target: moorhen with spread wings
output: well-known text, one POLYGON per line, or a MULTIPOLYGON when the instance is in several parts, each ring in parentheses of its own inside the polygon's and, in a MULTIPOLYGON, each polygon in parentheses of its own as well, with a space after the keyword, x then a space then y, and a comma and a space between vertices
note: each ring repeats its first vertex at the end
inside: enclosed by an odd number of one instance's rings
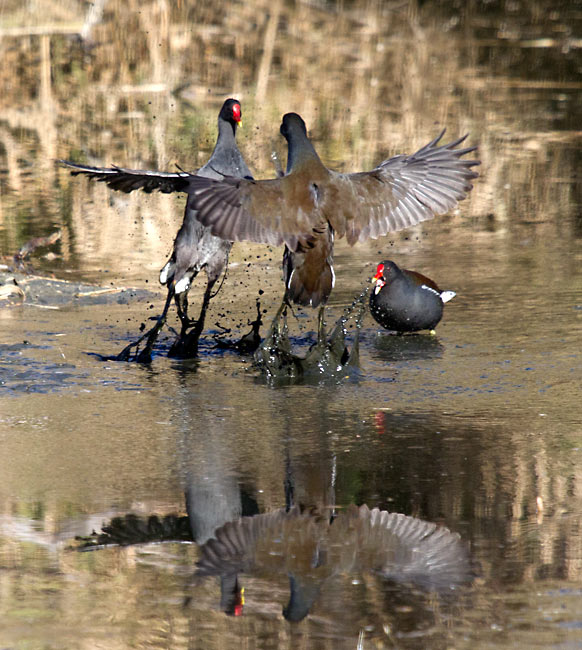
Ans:
POLYGON ((288 144, 287 175, 276 179, 259 181, 229 178, 218 181, 195 177, 185 180, 184 188, 197 211, 199 220, 211 229, 212 233, 230 240, 247 240, 272 244, 285 244, 284 271, 286 286, 286 300, 303 305, 324 306, 334 286, 333 255, 334 236, 345 237, 350 245, 405 228, 449 211, 472 190, 471 180, 479 175, 471 168, 481 163, 463 156, 475 151, 476 147, 456 148, 467 136, 444 145, 439 144, 444 132, 412 155, 397 155, 381 163, 371 171, 345 174, 333 171, 324 166, 308 137, 304 120, 296 113, 288 113, 283 118, 280 130, 288 144))
MULTIPOLYGON (((200 222, 197 217, 197 211, 189 195, 186 205, 184 219, 175 239, 172 255, 160 273, 160 282, 168 287, 168 295, 163 313, 153 329, 123 351, 118 358, 128 355, 130 349, 146 338, 150 339, 142 356, 149 357, 154 342, 164 322, 171 301, 174 296, 182 326, 181 333, 171 352, 177 356, 195 356, 199 337, 203 328, 206 311, 212 295, 212 289, 225 268, 232 245, 231 241, 212 234, 211 229, 200 222), (207 285, 198 319, 192 322, 187 316, 187 294, 193 280, 202 269, 207 274, 207 285)), ((236 145, 236 127, 242 123, 241 102, 230 97, 224 103, 218 115, 218 138, 212 154, 207 163, 197 171, 196 175, 211 179, 221 179, 228 177, 252 179, 252 175, 236 145)), ((82 165, 68 161, 59 161, 72 169, 72 175, 83 174, 93 179, 104 182, 113 189, 128 193, 141 188, 147 193, 157 190, 167 193, 182 190, 191 174, 183 172, 170 173, 153 171, 124 169, 119 167, 103 168, 82 165)))

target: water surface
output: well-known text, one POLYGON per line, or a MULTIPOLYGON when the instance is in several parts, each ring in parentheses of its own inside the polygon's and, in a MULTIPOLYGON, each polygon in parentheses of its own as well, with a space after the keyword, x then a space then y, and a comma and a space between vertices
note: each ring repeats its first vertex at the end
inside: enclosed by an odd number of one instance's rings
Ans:
MULTIPOLYGON (((178 648, 261 647, 356 648, 360 630, 365 629, 364 648, 573 648, 582 645, 581 430, 582 259, 580 217, 580 13, 576 5, 561 9, 542 2, 499 10, 474 3, 463 13, 442 13, 433 5, 358 2, 338 4, 140 3, 139 7, 110 1, 83 46, 75 36, 87 24, 84 3, 40 3, 36 12, 7 4, 0 15, 3 61, 0 125, 0 250, 5 262, 30 238, 61 230, 61 241, 33 256, 33 271, 64 279, 153 291, 151 299, 98 305, 53 303, 57 310, 26 304, 0 308, 0 582, 0 642, 8 648, 178 648), (336 284, 327 318, 331 324, 367 284, 378 262, 390 258, 457 292, 434 336, 390 337, 367 315, 360 333, 361 371, 339 381, 273 387, 240 356, 213 348, 219 325, 245 332, 259 294, 268 321, 281 296, 280 250, 237 243, 222 294, 212 303, 199 359, 185 362, 166 358, 172 335, 163 335, 151 366, 102 361, 98 355, 116 354, 164 305, 156 280, 182 216, 182 197, 119 195, 55 167, 57 157, 139 168, 199 167, 212 150, 217 112, 225 96, 238 96, 244 105, 240 147, 258 177, 272 177, 271 149, 285 153, 277 130, 283 112, 301 112, 325 163, 339 170, 367 169, 393 153, 414 150, 446 126, 451 137, 469 131, 482 159, 481 176, 457 212, 411 230, 351 248, 341 241, 336 245, 336 284), (250 506, 263 513, 285 505, 285 484, 291 478, 297 502, 310 506, 366 504, 445 524, 464 538, 481 570, 472 590, 449 603, 368 577, 356 582, 341 577, 323 592, 305 622, 290 625, 281 615, 288 584, 244 576, 245 615, 233 619, 220 612, 218 583, 191 586, 196 544, 157 544, 80 553, 68 549, 76 534, 88 534, 118 513, 185 513, 185 491, 195 497, 207 519, 218 512, 213 495, 223 495, 221 517, 250 506)), ((315 314, 298 311, 290 326, 301 348, 316 329, 315 314)))

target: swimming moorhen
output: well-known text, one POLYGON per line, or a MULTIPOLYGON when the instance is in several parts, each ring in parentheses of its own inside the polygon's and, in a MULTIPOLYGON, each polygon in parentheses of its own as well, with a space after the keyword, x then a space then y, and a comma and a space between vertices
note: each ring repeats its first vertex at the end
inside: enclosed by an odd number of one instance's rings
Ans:
POLYGON ((201 547, 197 576, 221 576, 221 602, 232 601, 241 590, 238 580, 239 573, 282 574, 289 576, 290 599, 282 613, 288 621, 298 622, 306 616, 327 580, 338 574, 361 574, 372 572, 396 583, 413 585, 430 592, 445 593, 472 581, 474 575, 467 549, 458 535, 443 527, 412 517, 362 506, 351 506, 334 519, 312 512, 302 512, 296 505, 287 512, 283 509, 230 522, 217 529, 214 537, 201 547))
MULTIPOLYGON (((172 298, 174 297, 182 325, 181 334, 172 351, 178 356, 195 356, 198 339, 202 331, 206 312, 211 296, 213 287, 226 266, 232 242, 212 234, 210 228, 204 226, 197 218, 197 212, 192 200, 188 196, 183 222, 175 238, 172 255, 160 273, 160 282, 168 286, 168 295, 164 311, 155 328, 155 336, 163 324, 172 298), (199 317, 194 323, 187 314, 187 294, 192 281, 203 268, 207 274, 207 284, 199 317), (195 329, 186 336, 186 332, 193 324, 195 329)), ((230 97, 224 103, 218 115, 218 138, 213 152, 207 163, 195 173, 199 176, 212 179, 221 179, 226 176, 230 177, 252 179, 252 175, 237 146, 235 138, 237 126, 242 123, 241 102, 230 97)), ((188 179, 193 175, 185 172, 168 173, 152 171, 124 169, 119 167, 101 168, 81 165, 67 161, 59 161, 72 169, 72 175, 83 174, 93 179, 104 182, 113 189, 129 193, 140 188, 149 193, 156 190, 167 193, 178 191, 188 191, 188 179)))
POLYGON ((452 291, 442 291, 432 280, 418 272, 400 269, 394 261, 385 261, 377 265, 377 271, 374 277, 375 285, 370 296, 370 311, 374 319, 384 328, 398 332, 412 332, 425 329, 431 330, 440 322, 443 312, 443 304, 453 298, 456 294, 452 291))
POLYGON ((478 160, 462 158, 477 147, 455 149, 467 136, 444 145, 438 145, 445 131, 412 155, 397 155, 383 162, 371 171, 347 174, 333 171, 324 166, 309 139, 303 118, 294 113, 288 113, 283 118, 280 130, 288 144, 287 175, 276 179, 256 181, 227 178, 217 181, 195 177, 189 178, 187 190, 201 222, 210 227, 213 233, 230 240, 248 240, 273 244, 285 243, 284 268, 287 300, 304 305, 325 305, 334 285, 333 256, 334 236, 345 237, 350 245, 408 227, 451 210, 472 188, 470 181, 479 175, 471 168, 479 164, 478 160))

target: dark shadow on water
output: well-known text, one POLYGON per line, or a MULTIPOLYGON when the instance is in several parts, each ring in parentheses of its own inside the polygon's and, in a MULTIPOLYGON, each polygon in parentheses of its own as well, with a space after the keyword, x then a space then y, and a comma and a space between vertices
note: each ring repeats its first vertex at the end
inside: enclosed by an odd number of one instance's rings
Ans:
MULTIPOLYGON (((231 333, 231 329, 225 328, 216 323, 220 330, 210 330, 207 335, 213 338, 200 338, 202 333, 196 321, 187 327, 183 326, 180 333, 175 332, 172 328, 168 328, 174 333, 174 339, 170 344, 170 339, 159 340, 162 330, 166 324, 166 314, 172 295, 169 295, 164 311, 160 316, 149 319, 155 321, 154 326, 137 339, 128 343, 119 354, 111 355, 104 355, 97 353, 88 353, 103 361, 118 361, 150 365, 156 356, 167 356, 176 360, 191 361, 201 356, 214 356, 217 352, 221 355, 228 350, 244 356, 253 354, 261 344, 260 328, 263 323, 259 298, 256 302, 257 316, 255 320, 247 322, 251 329, 239 339, 230 339, 226 336, 231 333)), ((144 323, 141 329, 145 329, 144 323)))
POLYGON ((372 354, 373 358, 391 363, 396 362, 416 360, 438 359, 442 357, 445 348, 435 335, 427 334, 412 334, 402 335, 392 334, 385 332, 378 332, 374 335, 373 342, 373 349, 372 354))
POLYGON ((25 342, 0 345, 0 391, 6 391, 10 393, 38 393, 43 394, 55 392, 71 386, 83 383, 89 379, 89 373, 78 370, 74 364, 64 362, 48 362, 42 359, 33 358, 34 353, 48 349, 52 346, 40 345, 35 345, 25 342))

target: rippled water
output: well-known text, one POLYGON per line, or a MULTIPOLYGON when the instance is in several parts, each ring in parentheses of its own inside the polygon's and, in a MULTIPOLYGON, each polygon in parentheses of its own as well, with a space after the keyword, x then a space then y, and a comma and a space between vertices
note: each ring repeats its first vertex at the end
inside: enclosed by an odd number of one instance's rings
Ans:
MULTIPOLYGON (((259 647, 356 648, 362 628, 365 648, 573 648, 582 646, 581 411, 582 252, 580 246, 580 13, 578 7, 507 7, 502 14, 473 2, 471 12, 443 14, 428 2, 420 9, 388 3, 241 5, 140 3, 139 7, 111 1, 92 30, 89 49, 65 35, 82 29, 86 6, 76 2, 40 3, 36 12, 22 13, 18 4, 7 3, 0 14, 3 59, 0 129, 0 251, 6 261, 31 237, 62 230, 51 259, 42 248, 29 264, 38 275, 150 290, 145 300, 95 305, 55 298, 46 304, 0 305, 0 646, 10 648, 182 648, 259 647), (336 283, 327 320, 332 323, 368 283, 377 263, 385 258, 425 273, 456 294, 435 334, 398 337, 381 332, 368 314, 360 334, 361 370, 341 380, 274 386, 252 369, 248 359, 213 347, 217 324, 244 333, 260 292, 267 323, 281 297, 280 251, 237 243, 224 289, 212 304, 199 360, 168 360, 169 334, 162 336, 151 366, 103 361, 99 355, 117 354, 164 305, 156 281, 181 216, 181 197, 120 195, 56 169, 53 159, 68 158, 146 168, 196 167, 212 148, 216 112, 225 96, 240 96, 245 117, 240 147, 258 176, 270 176, 280 114, 293 109, 303 114, 325 161, 336 169, 365 169, 397 151, 411 151, 446 125, 451 136, 467 131, 480 148, 482 175, 460 212, 399 235, 350 248, 341 240, 336 247, 336 283), (240 510, 266 512, 285 505, 291 483, 296 502, 309 506, 368 504, 447 525, 465 540, 480 571, 474 586, 454 600, 441 599, 385 582, 374 575, 341 577, 325 586, 306 620, 292 625, 280 614, 289 594, 287 580, 242 575, 246 605, 240 619, 220 612, 218 582, 192 583, 197 544, 146 544, 81 553, 70 549, 76 534, 87 535, 117 514, 186 513, 186 492, 204 521, 225 519, 240 510)), ((289 321, 296 345, 304 350, 317 329, 314 314, 300 312, 289 321)))

